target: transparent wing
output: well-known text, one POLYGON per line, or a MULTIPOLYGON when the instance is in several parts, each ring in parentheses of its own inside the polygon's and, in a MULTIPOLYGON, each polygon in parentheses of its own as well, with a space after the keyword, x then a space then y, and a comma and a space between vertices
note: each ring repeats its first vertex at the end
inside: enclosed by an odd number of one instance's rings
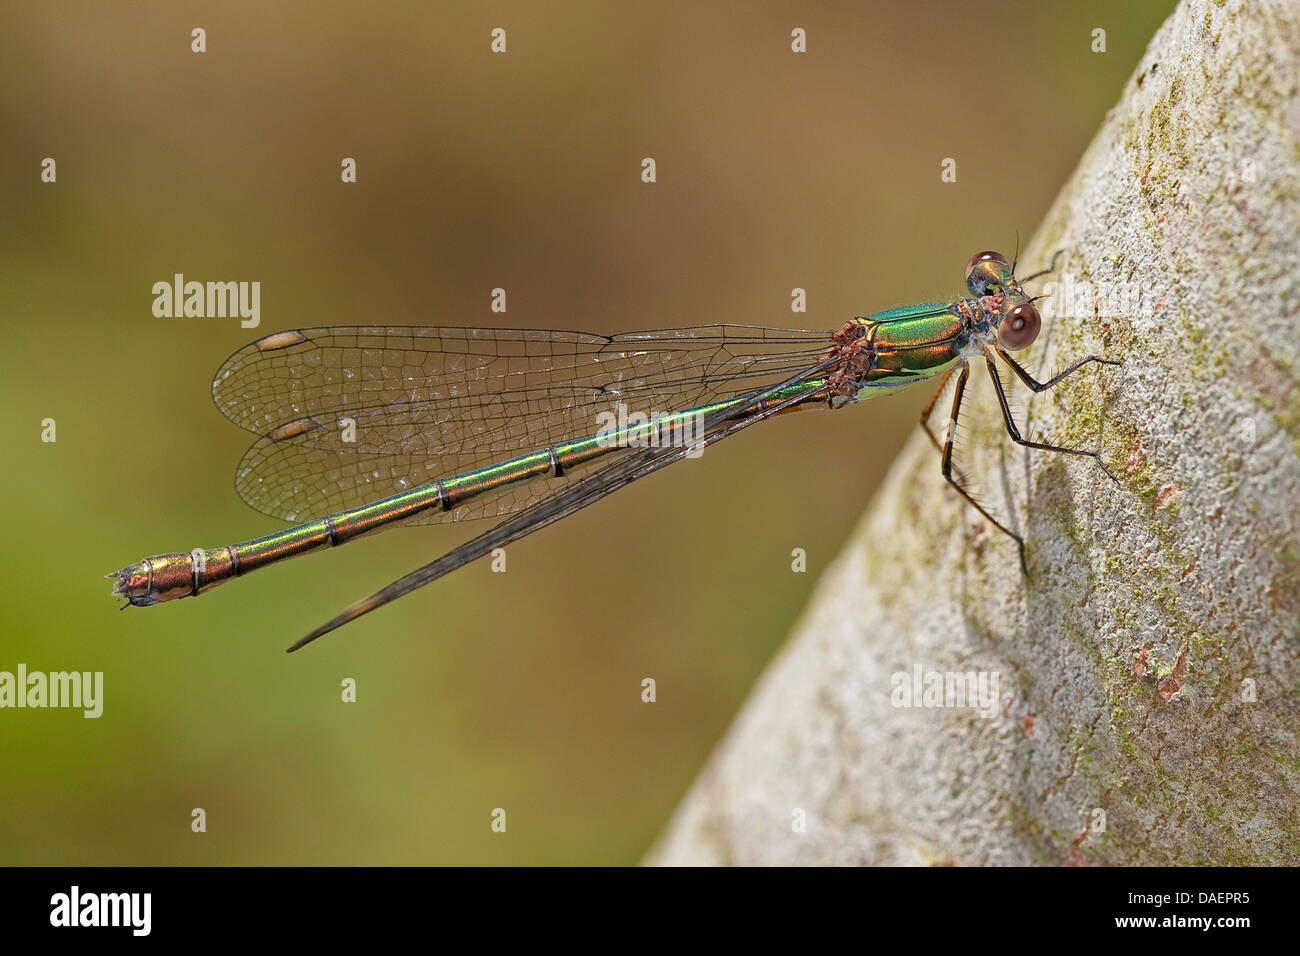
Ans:
MULTIPOLYGON (((624 487, 678 461, 691 453, 689 446, 678 446, 631 449, 625 456, 544 497, 541 501, 430 563, 406 575, 367 598, 353 603, 339 614, 289 647, 291 653, 341 626, 447 574, 480 557, 581 510, 624 487)), ((702 415, 702 446, 716 443, 800 403, 822 386, 816 375, 830 370, 840 358, 832 355, 767 388, 746 396, 736 409, 716 410, 702 415), (807 383, 810 387, 783 398, 774 397, 782 389, 807 383)))
MULTIPOLYGON (((213 384, 214 402, 230 421, 260 436, 244 455, 236 472, 236 490, 249 505, 271 516, 297 522, 370 502, 391 494, 598 431, 598 415, 626 404, 630 412, 668 413, 759 390, 818 362, 831 343, 829 331, 778 330, 732 324, 603 335, 576 332, 416 327, 334 327, 286 331, 267 336, 237 351, 219 369, 213 384)), ((455 511, 421 514, 420 523, 508 514, 544 496, 557 482, 542 479, 478 498, 455 511)))

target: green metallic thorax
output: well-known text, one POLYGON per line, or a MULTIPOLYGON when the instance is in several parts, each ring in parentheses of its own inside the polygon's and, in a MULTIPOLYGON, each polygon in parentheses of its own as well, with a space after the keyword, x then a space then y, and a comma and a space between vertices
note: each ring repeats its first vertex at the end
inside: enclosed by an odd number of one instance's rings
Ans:
POLYGON ((958 362, 966 327, 963 318, 954 310, 952 302, 922 304, 892 309, 859 318, 876 349, 876 368, 868 375, 868 383, 892 384, 889 380, 927 378, 946 371, 958 362))

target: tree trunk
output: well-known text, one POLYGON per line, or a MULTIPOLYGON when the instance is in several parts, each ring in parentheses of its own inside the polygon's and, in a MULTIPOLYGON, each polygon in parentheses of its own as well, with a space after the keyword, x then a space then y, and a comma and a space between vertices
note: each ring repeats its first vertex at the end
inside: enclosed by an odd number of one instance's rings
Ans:
POLYGON ((660 864, 1300 864, 1300 667, 1300 202, 1300 3, 1186 0, 1165 23, 1020 262, 1043 265, 1064 249, 1055 281, 1040 340, 1021 356, 1032 370, 1058 369, 1089 352, 1123 360, 1120 368, 1090 364, 1054 389, 1021 402, 1021 422, 1063 444, 1098 450, 1120 480, 1116 485, 1092 461, 1010 445, 982 361, 975 364, 963 414, 963 469, 1026 540, 1029 577, 1022 575, 1014 542, 988 525, 944 484, 936 451, 918 430, 816 595, 787 647, 770 668, 648 860, 660 864), (973 673, 996 699, 991 718, 947 689, 929 698, 933 673, 973 673))

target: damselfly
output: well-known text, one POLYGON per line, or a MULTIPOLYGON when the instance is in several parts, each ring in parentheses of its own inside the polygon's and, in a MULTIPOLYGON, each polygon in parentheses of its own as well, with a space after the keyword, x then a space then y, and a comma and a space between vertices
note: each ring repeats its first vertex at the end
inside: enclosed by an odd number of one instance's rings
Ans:
POLYGON ((1090 354, 1040 383, 1007 353, 1028 347, 1040 332, 1041 316, 1003 255, 987 251, 972 257, 966 268, 967 298, 897 308, 850 320, 837 330, 815 331, 720 325, 602 335, 575 332, 418 327, 332 327, 275 332, 237 351, 220 367, 212 387, 215 404, 229 420, 259 436, 237 467, 236 487, 243 500, 267 515, 302 524, 226 548, 153 556, 114 573, 114 594, 139 607, 191 596, 260 567, 392 527, 506 514, 507 520, 347 609, 294 644, 290 651, 464 565, 763 420, 797 409, 843 406, 929 380, 939 384, 921 419, 939 453, 943 475, 987 520, 1015 540, 1027 575, 1024 540, 973 498, 953 466, 953 437, 973 359, 985 359, 1011 440, 1026 447, 1090 457, 1113 479, 1097 453, 1024 439, 1014 422, 995 363, 1001 360, 1035 393, 1051 387, 1088 362, 1119 364, 1090 354), (935 402, 955 375, 952 412, 941 439, 928 425, 935 402))

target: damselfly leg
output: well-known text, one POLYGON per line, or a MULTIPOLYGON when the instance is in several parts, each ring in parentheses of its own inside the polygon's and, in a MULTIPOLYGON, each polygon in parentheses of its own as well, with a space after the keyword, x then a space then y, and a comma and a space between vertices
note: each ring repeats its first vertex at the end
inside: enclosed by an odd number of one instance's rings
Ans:
POLYGON ((1048 267, 1033 274, 1024 277, 1019 280, 1021 285, 1045 275, 1055 272, 1058 262, 1065 250, 1058 250, 1053 256, 1051 261, 1048 267))
POLYGON ((963 364, 958 372, 950 418, 947 424, 942 451, 941 471, 944 477, 964 499, 992 524, 1013 539, 1017 544, 1023 573, 1028 576, 1024 539, 992 515, 967 489, 959 471, 954 476, 953 451, 958 419, 970 370, 969 364, 963 364))
MULTIPOLYGON (((1110 478, 1118 483, 1118 479, 1103 462, 1098 452, 1049 444, 1026 439, 1021 436, 1013 418, 1003 387, 995 367, 992 355, 987 357, 989 374, 994 386, 1001 408, 1006 429, 1012 440, 1019 445, 1040 450, 1058 452, 1083 457, 1091 457, 1110 478)), ((1097 361, 1115 365, 1119 363, 1089 357, 1072 366, 1071 371, 1088 361, 1097 361)), ((1063 373, 1051 379, 1051 384, 1058 382, 1068 373, 1063 373)), ((1051 386, 1043 384, 1036 392, 1051 386)))
POLYGON ((1020 380, 1035 393, 1044 391, 1056 385, 1062 380, 1089 362, 1115 366, 1122 365, 1120 361, 1092 355, 1087 356, 1073 363, 1065 369, 1045 382, 1039 382, 1000 347, 996 349, 999 355, 1012 369, 1020 380))
MULTIPOLYGON (((921 424, 930 440, 942 453, 942 474, 958 493, 987 520, 1017 543, 1023 573, 1028 574, 1024 538, 994 516, 971 493, 960 470, 953 462, 954 438, 969 376, 969 363, 950 369, 941 379, 938 388, 922 411, 921 424), (957 377, 951 413, 942 445, 930 427, 929 419, 950 378, 956 372, 957 377)), ((995 354, 986 350, 984 356, 1001 410, 1006 430, 1013 442, 1024 447, 1092 458, 1107 476, 1118 483, 1118 478, 1106 465, 1098 452, 1024 439, 1017 426, 995 365, 995 354)), ((1070 365, 1066 369, 1044 382, 1039 382, 1000 348, 995 346, 997 355, 1009 364, 1023 383, 1036 393, 1048 390, 1089 362, 1109 365, 1120 365, 1118 361, 1090 355, 1070 365)))

